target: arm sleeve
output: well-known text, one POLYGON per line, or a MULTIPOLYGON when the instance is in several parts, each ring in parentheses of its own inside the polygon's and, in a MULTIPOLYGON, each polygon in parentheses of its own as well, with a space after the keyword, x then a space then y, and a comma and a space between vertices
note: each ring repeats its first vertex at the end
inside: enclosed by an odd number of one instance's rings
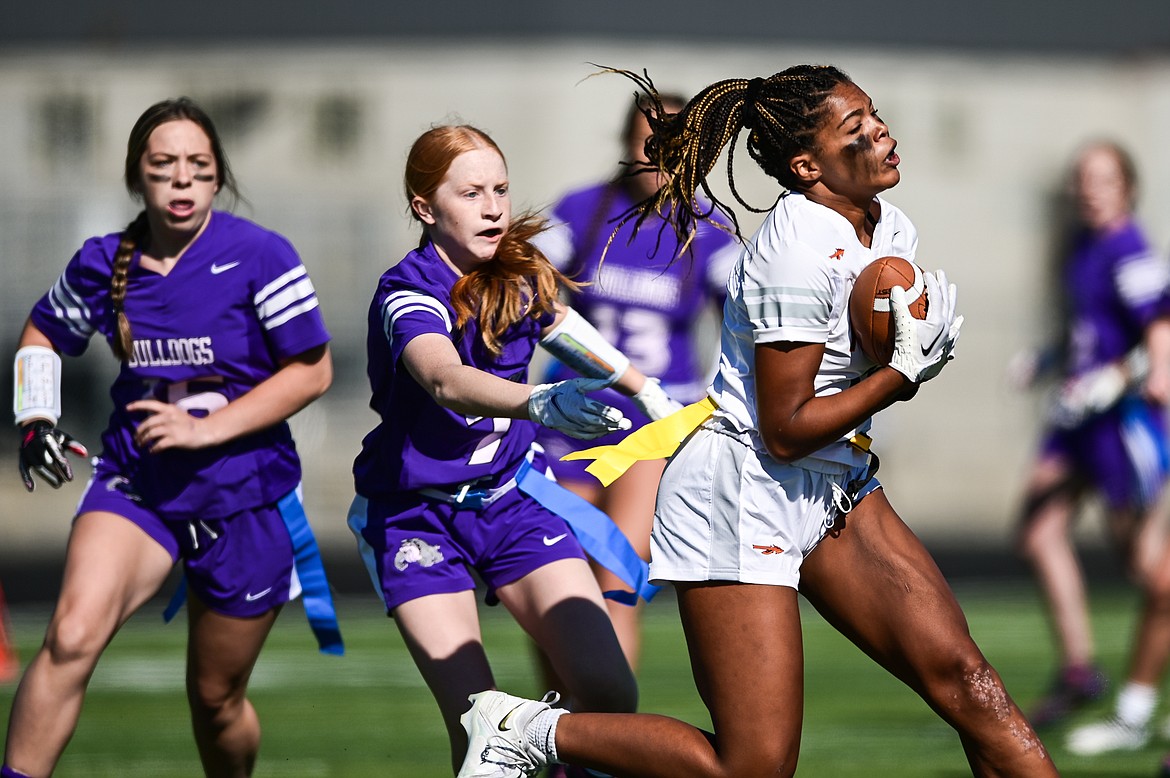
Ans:
POLYGON ((388 292, 379 305, 383 334, 386 338, 390 348, 392 364, 397 364, 406 345, 417 336, 430 333, 442 334, 450 338, 453 330, 453 319, 450 310, 434 297, 413 289, 395 289, 388 292))
POLYGON ((1170 262, 1155 252, 1149 249, 1122 257, 1114 267, 1113 279, 1119 298, 1140 326, 1145 327, 1156 318, 1170 314, 1170 262))
POLYGON ((111 262, 106 258, 99 239, 91 239, 75 254, 55 283, 35 304, 30 315, 33 322, 63 354, 77 356, 84 353, 92 336, 99 331, 107 320, 111 320, 109 296, 111 262))
POLYGON ((755 344, 782 341, 824 343, 828 341, 833 312, 834 286, 818 254, 804 243, 793 243, 771 248, 749 247, 744 269, 743 299, 752 328, 755 344), (766 262, 760 254, 763 250, 768 252, 766 262))
POLYGON ((291 244, 281 236, 272 233, 259 251, 260 259, 254 283, 253 306, 276 358, 288 358, 328 342, 330 337, 323 320, 317 295, 307 270, 291 244))

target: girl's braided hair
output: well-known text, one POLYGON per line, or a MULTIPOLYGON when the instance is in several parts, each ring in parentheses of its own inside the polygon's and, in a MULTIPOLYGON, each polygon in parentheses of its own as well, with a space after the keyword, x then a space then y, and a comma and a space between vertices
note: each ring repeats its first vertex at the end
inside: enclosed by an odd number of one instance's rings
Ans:
POLYGON ((796 65, 766 78, 720 80, 698 92, 678 113, 667 113, 657 90, 645 70, 641 75, 627 70, 606 68, 602 71, 626 76, 642 90, 635 98, 646 103, 642 110, 653 131, 644 148, 649 167, 666 175, 666 182, 655 194, 635 205, 618 226, 634 219, 636 231, 652 213, 659 213, 670 223, 681 245, 680 256, 694 237, 696 220, 707 220, 715 207, 726 214, 740 234, 734 210, 713 194, 707 180, 725 146, 728 150, 727 177, 733 197, 747 210, 758 213, 766 211, 749 205, 738 192, 733 169, 735 146, 742 130, 748 129, 747 152, 760 168, 787 190, 797 190, 802 186, 788 165, 796 154, 815 149, 815 136, 825 116, 826 100, 837 86, 853 81, 842 71, 832 66, 796 65), (710 205, 705 205, 695 196, 701 190, 710 205))

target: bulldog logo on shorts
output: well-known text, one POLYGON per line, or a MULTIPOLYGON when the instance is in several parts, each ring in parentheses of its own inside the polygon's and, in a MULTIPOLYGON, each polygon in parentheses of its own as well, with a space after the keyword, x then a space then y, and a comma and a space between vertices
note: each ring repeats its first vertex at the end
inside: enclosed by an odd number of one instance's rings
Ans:
POLYGON ((424 567, 429 567, 444 559, 442 553, 438 546, 431 545, 417 538, 403 541, 395 557, 394 565, 400 571, 404 571, 411 563, 416 563, 424 567))
POLYGON ((123 494, 132 501, 141 502, 141 498, 138 494, 134 492, 130 482, 126 477, 119 475, 114 475, 106 482, 106 490, 110 492, 117 491, 123 494))

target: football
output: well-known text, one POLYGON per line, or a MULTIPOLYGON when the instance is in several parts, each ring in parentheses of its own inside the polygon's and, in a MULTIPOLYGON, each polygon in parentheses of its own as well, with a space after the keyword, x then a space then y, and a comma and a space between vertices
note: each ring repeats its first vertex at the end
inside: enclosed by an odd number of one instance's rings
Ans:
POLYGON ((874 363, 887 366, 892 358, 894 345, 894 329, 889 297, 892 286, 901 286, 906 289, 906 301, 912 317, 925 320, 928 304, 922 270, 914 263, 901 257, 887 256, 873 261, 863 269, 856 279, 849 301, 850 323, 856 344, 874 363))

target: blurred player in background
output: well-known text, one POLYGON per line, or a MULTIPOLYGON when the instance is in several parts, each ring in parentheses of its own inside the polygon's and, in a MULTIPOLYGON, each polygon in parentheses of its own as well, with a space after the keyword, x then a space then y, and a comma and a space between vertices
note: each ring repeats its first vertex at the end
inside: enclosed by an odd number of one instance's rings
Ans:
MULTIPOLYGON (((896 352, 889 366, 877 366, 853 347, 847 305, 854 278, 870 262, 887 254, 915 258, 917 231, 902 212, 878 196, 900 180, 896 143, 866 94, 836 67, 796 66, 769 77, 720 81, 704 89, 677 115, 653 115, 648 156, 665 175, 663 188, 641 213, 663 209, 682 238, 707 214, 695 197, 723 152, 746 130, 750 157, 786 190, 744 249, 730 277, 723 321, 720 366, 707 400, 647 430, 663 429, 694 410, 698 419, 661 478, 652 539, 651 578, 674 582, 698 692, 710 711, 714 734, 665 716, 575 713, 493 691, 478 696, 465 721, 472 741, 460 777, 530 775, 544 764, 561 761, 628 777, 789 776, 796 771, 803 717, 803 655, 798 590, 845 636, 920 695, 958 733, 974 774, 986 776, 1055 776, 1046 750, 969 634, 963 613, 929 553, 895 512, 876 478, 867 434, 871 417, 937 375, 950 357, 962 321, 955 313, 955 291, 942 273, 923 273, 930 307, 925 320, 912 319, 901 286, 891 291, 896 352)), ((642 84, 653 100, 653 85, 621 70, 642 84)))
POLYGON ((34 490, 34 475, 56 487, 73 478, 66 452, 84 456, 86 450, 56 426, 61 413, 59 352, 79 356, 96 333, 108 341, 122 366, 111 391, 114 408, 70 534, 62 588, 41 649, 34 655, 18 688, 9 722, 3 778, 50 775, 77 725, 89 679, 104 649, 124 622, 158 591, 180 558, 190 592, 187 688, 194 732, 204 772, 211 777, 251 775, 260 745, 260 721, 246 694, 250 673, 281 607, 305 588, 308 611, 310 594, 323 649, 341 650, 317 550, 299 500, 300 465, 286 419, 324 393, 333 379, 328 337, 305 266, 284 237, 212 207, 221 188, 238 194, 215 128, 205 112, 185 97, 154 104, 139 117, 128 139, 124 184, 146 207, 123 232, 88 239, 30 313, 16 357, 16 421, 20 428, 20 469, 27 489, 34 490))
MULTIPOLYGON (((698 324, 712 307, 722 308, 729 271, 739 252, 731 232, 704 222, 681 258, 673 234, 658 229, 666 223, 657 217, 636 233, 629 221, 615 234, 614 229, 624 215, 659 189, 659 177, 647 167, 643 149, 651 128, 642 112, 650 108, 644 99, 631 104, 621 134, 625 165, 608 181, 569 193, 552 208, 552 227, 536 239, 537 245, 561 272, 583 285, 569 296, 568 303, 628 357, 641 372, 657 380, 670 396, 687 404, 702 398, 714 360, 699 339, 698 324)), ((665 460, 638 461, 618 480, 604 489, 595 477, 585 472, 585 462, 559 460, 563 455, 582 448, 580 441, 544 426, 537 432, 558 481, 609 514, 643 558, 649 560, 649 541, 656 491, 665 460)), ((632 607, 610 600, 610 615, 627 658, 636 669, 640 650, 639 618, 641 603, 632 607)), ((632 401, 611 388, 595 395, 596 399, 621 410, 637 429, 649 420, 632 401)), ((625 586, 603 567, 593 565, 603 591, 625 586)), ((575 375, 567 365, 553 361, 547 380, 563 380, 575 375)), ((664 110, 677 113, 687 101, 681 95, 662 95, 664 110)), ((617 443, 630 432, 621 430, 594 441, 592 445, 617 443)))
POLYGON ((368 354, 373 407, 382 421, 366 438, 354 468, 357 492, 348 520, 375 585, 437 701, 449 734, 455 768, 462 759, 468 741, 459 721, 472 694, 495 687, 481 638, 472 570, 486 583, 488 602, 502 602, 550 660, 576 710, 633 711, 637 688, 583 551, 602 553, 586 541, 607 528, 636 563, 635 591, 643 591, 646 566, 603 513, 550 480, 536 438, 536 423, 591 439, 630 426, 620 412, 585 395, 612 384, 651 418, 660 418, 680 407, 578 314, 558 303, 559 286, 571 285, 530 242, 545 224, 531 214, 512 219, 507 168, 501 151, 486 134, 470 126, 438 126, 422 134, 412 146, 406 162, 405 187, 412 217, 423 227, 419 246, 381 277, 369 313, 368 354), (580 367, 587 377, 534 386, 526 382, 529 362, 538 343, 562 360, 580 367))
MULTIPOLYGON (((1163 407, 1170 393, 1170 308, 1167 295, 1168 265, 1152 248, 1132 215, 1137 181, 1130 155, 1113 143, 1093 142, 1080 149, 1071 170, 1070 191, 1077 219, 1061 268, 1061 292, 1066 326, 1061 385, 1053 397, 1046 429, 1025 491, 1019 544, 1047 599, 1061 662, 1054 684, 1030 717, 1036 726, 1047 726, 1107 692, 1105 675, 1096 664, 1084 581, 1072 538, 1073 522, 1082 499, 1095 492, 1105 501, 1109 535, 1147 596, 1147 628, 1164 630, 1170 647, 1170 620, 1170 584, 1165 536, 1160 526, 1158 504, 1167 476, 1167 446, 1163 407)), ((1161 667, 1142 659, 1140 649, 1134 658, 1131 680, 1119 695, 1118 721, 1130 724, 1132 743, 1152 714, 1161 667)), ((1081 754, 1106 749, 1119 732, 1097 727, 1072 732, 1069 747, 1081 754)), ((1016 382, 1027 386, 1040 371, 1017 362, 1016 382)))

